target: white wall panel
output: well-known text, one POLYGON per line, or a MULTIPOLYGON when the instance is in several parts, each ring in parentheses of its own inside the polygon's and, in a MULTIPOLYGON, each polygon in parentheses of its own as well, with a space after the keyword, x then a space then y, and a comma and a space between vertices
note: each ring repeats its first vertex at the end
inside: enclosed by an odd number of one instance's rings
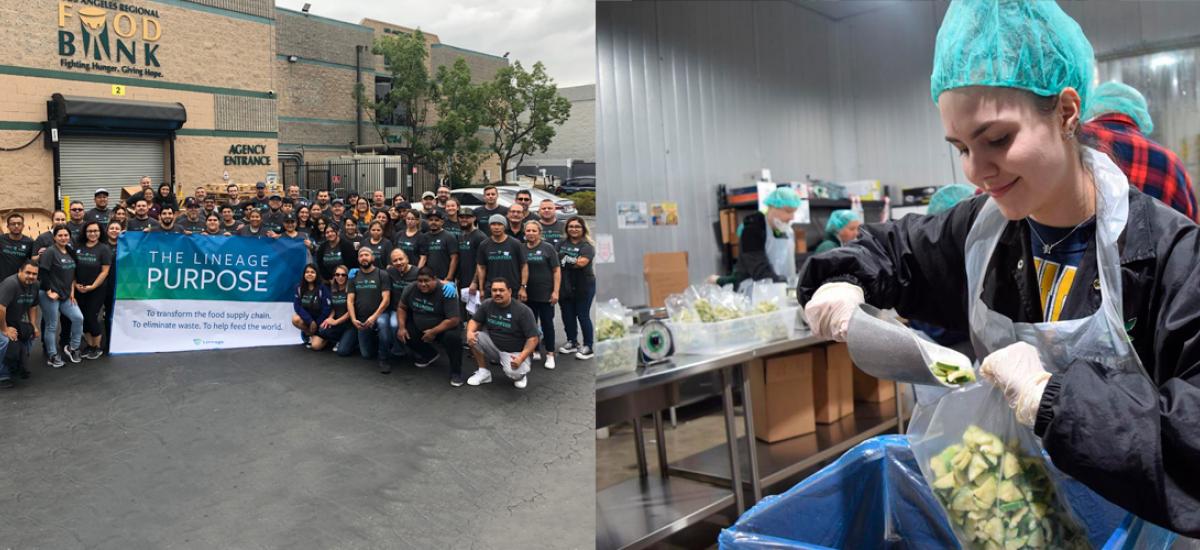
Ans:
POLYGON ((778 180, 801 179, 806 175, 833 177, 829 88, 828 30, 832 22, 786 2, 601 2, 597 4, 598 215, 596 232, 613 234, 618 263, 597 266, 600 298, 618 297, 627 303, 643 303, 646 298, 642 276, 642 254, 650 252, 688 250, 693 281, 697 281, 718 269, 719 253, 713 224, 717 221, 717 184, 743 185, 760 168, 770 168, 778 180), (667 201, 680 203, 680 226, 634 230, 616 229, 615 204, 619 201, 667 201))

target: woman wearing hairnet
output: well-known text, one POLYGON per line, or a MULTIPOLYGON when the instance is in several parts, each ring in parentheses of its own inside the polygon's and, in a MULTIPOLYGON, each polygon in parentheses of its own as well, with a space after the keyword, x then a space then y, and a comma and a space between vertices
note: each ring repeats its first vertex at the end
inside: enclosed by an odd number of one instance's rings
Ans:
POLYGON ((795 248, 795 235, 790 223, 802 200, 795 191, 787 187, 780 187, 771 192, 763 203, 768 207, 766 213, 756 212, 746 217, 738 229, 740 248, 738 262, 732 274, 723 277, 711 276, 708 281, 720 285, 737 284, 746 279, 757 280, 769 279, 778 282, 788 282, 796 275, 795 248))
POLYGON ((814 249, 814 254, 834 249, 857 238, 863 220, 859 214, 851 210, 842 209, 833 211, 825 227, 825 239, 814 249))
POLYGON ((1110 158, 1079 142, 1076 134, 1088 104, 1094 54, 1079 26, 1052 1, 955 1, 951 3, 937 37, 930 93, 940 112, 946 140, 958 149, 965 175, 985 193, 939 214, 868 226, 857 241, 808 260, 798 286, 810 325, 817 334, 844 341, 850 315, 864 301, 881 308, 894 308, 903 316, 946 327, 969 327, 982 376, 1004 391, 1018 421, 1034 428, 1056 466, 1114 503, 1151 522, 1193 537, 1200 534, 1200 387, 1200 233, 1189 219, 1134 189, 1110 158))

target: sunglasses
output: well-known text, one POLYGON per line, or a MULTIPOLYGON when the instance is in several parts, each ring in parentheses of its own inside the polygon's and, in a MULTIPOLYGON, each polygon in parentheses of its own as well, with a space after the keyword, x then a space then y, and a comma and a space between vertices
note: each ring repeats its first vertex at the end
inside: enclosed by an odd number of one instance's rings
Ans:
POLYGON ((85 209, 81 208, 72 208, 69 210, 73 212, 78 211, 82 211, 85 209))

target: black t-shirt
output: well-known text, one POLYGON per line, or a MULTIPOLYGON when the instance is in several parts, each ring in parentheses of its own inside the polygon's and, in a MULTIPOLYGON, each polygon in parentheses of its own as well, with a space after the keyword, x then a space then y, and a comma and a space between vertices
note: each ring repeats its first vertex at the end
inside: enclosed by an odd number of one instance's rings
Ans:
POLYGON ((127 219, 126 228, 129 231, 144 231, 150 228, 156 227, 160 224, 155 218, 148 217, 143 220, 134 216, 127 219))
MULTIPOLYGON (((52 234, 49 230, 40 234, 34 241, 33 254, 38 255, 41 250, 50 248, 54 246, 54 239, 52 234)), ((67 247, 71 249, 71 243, 68 243, 67 247)))
POLYGON ((5 315, 7 326, 16 328, 29 310, 37 304, 38 283, 26 286, 21 284, 18 275, 14 274, 3 279, 0 283, 0 304, 8 308, 5 315))
POLYGON ((52 290, 60 295, 60 299, 69 296, 75 281, 76 261, 70 253, 63 253, 56 247, 51 246, 39 257, 39 276, 42 290, 52 290))
POLYGON ((394 247, 403 250, 411 263, 415 265, 419 262, 420 247, 423 237, 423 233, 418 233, 411 236, 407 235, 407 230, 403 229, 396 232, 393 239, 394 247))
POLYGON ((370 237, 360 242, 360 248, 366 247, 371 249, 375 256, 375 262, 378 267, 385 268, 390 264, 390 255, 393 248, 392 242, 388 239, 384 238, 378 243, 371 243, 370 237))
POLYGON ((580 244, 572 244, 570 240, 564 240, 562 244, 558 244, 558 257, 588 258, 588 264, 586 268, 576 268, 574 264, 563 264, 563 287, 568 288, 582 288, 591 285, 596 280, 595 272, 592 268, 592 263, 596 256, 596 248, 586 240, 580 241, 580 244))
POLYGON ((235 219, 230 224, 226 224, 223 219, 220 223, 222 231, 231 233, 232 234, 236 234, 242 224, 235 219))
POLYGON ((476 207, 475 210, 477 222, 484 225, 488 224, 490 216, 495 214, 499 214, 507 218, 508 208, 497 204, 495 209, 489 209, 485 206, 487 205, 476 207))
POLYGON ((522 351, 528 338, 537 336, 537 325, 535 317, 531 309, 526 305, 514 299, 510 301, 509 306, 503 308, 495 304, 492 299, 487 299, 477 309, 472 319, 481 325, 480 329, 486 331, 499 350, 510 353, 517 353, 522 351))
POLYGON ((313 320, 321 321, 320 316, 323 304, 321 302, 320 289, 320 285, 310 289, 306 284, 302 283, 298 286, 298 292, 300 299, 300 307, 307 312, 313 320))
POLYGON ((525 239, 524 234, 524 221, 523 223, 514 231, 511 225, 506 225, 505 231, 510 237, 519 241, 523 243, 525 239))
POLYGON ((457 221, 453 220, 446 219, 443 228, 443 230, 452 235, 457 239, 455 240, 461 240, 463 233, 463 229, 459 226, 457 221))
POLYGON ((477 229, 473 229, 470 233, 466 233, 465 237, 458 240, 459 248, 458 279, 459 286, 466 289, 471 283, 475 276, 476 268, 476 261, 479 248, 483 242, 489 240, 485 234, 477 229))
POLYGON ((323 243, 319 246, 315 259, 320 269, 322 279, 327 281, 331 280, 332 276, 338 265, 343 265, 349 267, 357 267, 357 260, 353 245, 347 241, 339 239, 336 247, 329 241, 323 243))
POLYGON ((71 242, 78 242, 81 233, 83 228, 84 222, 82 221, 77 222, 73 221, 68 221, 66 225, 71 236, 71 242))
POLYGON ((23 235, 17 240, 12 240, 10 236, 6 234, 0 237, 0 280, 6 279, 19 271, 22 264, 36 253, 33 239, 23 235))
POLYGON ((412 316, 414 326, 410 327, 410 336, 417 336, 412 334, 431 329, 447 319, 459 317, 459 300, 455 298, 446 298, 443 292, 443 287, 442 283, 437 283, 432 291, 428 294, 421 292, 416 284, 408 286, 402 294, 401 301, 412 316))
POLYGON ((554 289, 553 272, 559 268, 557 253, 551 244, 543 241, 538 246, 531 249, 526 244, 525 249, 528 268, 527 297, 529 301, 540 302, 548 302, 554 289))
POLYGON ((389 267, 387 271, 391 291, 389 308, 394 311, 401 299, 402 293, 416 281, 418 270, 415 264, 410 264, 408 271, 402 274, 394 267, 389 267))
POLYGON ((267 237, 268 227, 264 224, 259 227, 257 231, 249 224, 245 224, 234 234, 238 236, 249 237, 267 237))
POLYGON ((383 292, 390 290, 390 279, 387 273, 376 267, 369 274, 360 268, 350 284, 350 292, 355 294, 354 303, 357 321, 363 322, 376 312, 383 300, 383 292))
POLYGON ((330 298, 331 296, 331 318, 334 319, 340 318, 348 312, 348 292, 344 290, 336 291, 331 289, 330 298))
MULTIPOLYGON (((515 239, 509 238, 499 243, 489 238, 480 245, 476 260, 486 268, 486 276, 485 285, 489 286, 492 281, 498 278, 503 277, 508 280, 515 292, 521 284, 521 268, 526 262, 524 245, 515 239)), ((485 287, 485 293, 489 293, 485 287)))
POLYGON ((175 225, 180 226, 183 230, 194 233, 199 233, 204 231, 206 227, 206 220, 203 218, 199 218, 194 221, 185 216, 175 219, 175 225))
MULTIPOLYGON (((82 245, 75 250, 75 258, 77 263, 76 272, 76 281, 81 284, 90 285, 99 277, 102 266, 111 266, 113 262, 113 251, 106 243, 98 243, 90 249, 82 245)), ((106 278, 105 284, 109 283, 106 278)))
POLYGON ((562 221, 557 221, 553 224, 547 225, 543 223, 539 220, 542 236, 542 240, 551 244, 557 250, 558 246, 566 239, 565 225, 562 221))
POLYGON ((282 232, 284 215, 281 211, 272 211, 268 210, 263 213, 263 221, 262 226, 277 234, 282 232))
POLYGON ((457 274, 450 274, 449 269, 452 256, 458 255, 458 243, 454 236, 443 229, 437 233, 427 233, 423 234, 418 246, 418 253, 427 257, 425 265, 434 271, 435 278, 446 279, 448 274, 452 280, 457 274))
POLYGON ((107 226, 107 225, 111 219, 112 211, 111 209, 102 209, 95 207, 85 212, 84 221, 86 222, 95 221, 99 222, 102 226, 107 226))
POLYGON ((184 234, 184 229, 177 221, 172 223, 172 225, 169 229, 159 224, 157 224, 149 229, 148 230, 149 233, 159 233, 180 234, 184 234))

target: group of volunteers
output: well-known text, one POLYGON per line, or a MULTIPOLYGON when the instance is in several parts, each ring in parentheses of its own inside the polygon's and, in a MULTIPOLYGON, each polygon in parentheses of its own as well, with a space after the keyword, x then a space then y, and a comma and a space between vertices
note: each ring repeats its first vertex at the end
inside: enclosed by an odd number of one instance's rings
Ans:
POLYGON ((957 189, 939 212, 853 228, 846 240, 837 233, 862 219, 844 218, 830 226, 835 243, 806 260, 797 288, 814 334, 844 342, 852 314, 865 302, 927 325, 967 332, 983 379, 1002 392, 1017 422, 1033 430, 1056 468, 1142 519, 1190 537, 1200 537, 1200 481, 1192 467, 1200 461, 1200 238, 1191 181, 1177 155, 1146 137, 1153 129, 1144 97, 1129 86, 1113 82, 1093 87, 1095 54, 1082 29, 1054 2, 956 0, 949 5, 935 43, 930 93, 940 115, 945 139, 958 151, 963 172, 976 190, 957 189))
POLYGON ((310 350, 330 348, 345 357, 358 350, 364 358, 376 357, 386 374, 394 357, 410 356, 416 365, 426 367, 438 358, 433 343, 445 348, 454 386, 464 382, 461 366, 463 340, 474 352, 476 369, 467 382, 474 385, 491 381, 489 364, 499 364, 520 388, 534 359, 553 370, 556 352, 591 359, 594 334, 590 314, 596 286, 592 262, 595 252, 585 221, 577 216, 561 222, 553 200, 534 205, 530 190, 519 190, 511 207, 500 206, 495 186, 484 188, 485 204, 474 209, 463 208, 447 187, 424 193, 416 206, 399 194, 387 200, 383 191, 334 199, 323 189, 311 201, 301 196, 299 186, 289 186, 286 196, 268 192, 265 182, 256 183, 254 197, 240 198, 238 185, 228 186, 229 199, 221 204, 203 187, 179 201, 170 183, 154 187, 150 177, 141 178, 141 190, 110 208, 107 189, 97 189, 91 210, 78 201, 52 215, 52 229, 34 238, 24 235, 25 219, 19 212, 7 215, 7 234, 0 239, 0 352, 0 388, 13 387, 13 378, 29 377, 24 365, 33 341, 41 337, 49 367, 101 358, 107 347, 115 285, 114 262, 118 239, 124 231, 295 239, 303 241, 311 259, 297 290, 293 321, 310 350), (568 341, 555 349, 555 304, 561 312, 568 341), (70 334, 60 341, 60 328, 66 324, 70 334))

